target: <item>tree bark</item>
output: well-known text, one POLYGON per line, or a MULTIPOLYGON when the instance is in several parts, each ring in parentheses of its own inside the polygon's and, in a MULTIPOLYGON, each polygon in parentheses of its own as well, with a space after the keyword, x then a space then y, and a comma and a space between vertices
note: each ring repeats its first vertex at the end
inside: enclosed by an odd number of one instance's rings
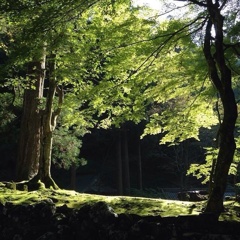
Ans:
POLYGON ((141 149, 141 142, 139 138, 138 143, 138 159, 137 164, 138 162, 137 166, 138 172, 138 188, 141 192, 143 190, 142 175, 142 164, 141 149))
POLYGON ((76 182, 77 178, 76 177, 77 171, 77 167, 75 163, 72 163, 71 168, 71 181, 70 185, 72 190, 77 190, 76 182))
POLYGON ((123 173, 124 179, 124 194, 126 195, 130 195, 130 177, 129 164, 129 160, 128 145, 128 141, 127 130, 128 129, 124 128, 123 147, 124 157, 123 161, 124 159, 123 165, 124 163, 124 175, 123 173))
POLYGON ((16 177, 17 181, 28 180, 32 178, 37 174, 38 170, 40 155, 41 128, 41 117, 39 105, 40 105, 40 100, 43 96, 43 88, 45 76, 45 55, 41 61, 33 62, 29 63, 28 69, 29 85, 27 89, 25 89, 24 93, 23 110, 21 122, 19 142, 19 148, 18 153, 16 177))
POLYGON ((123 179, 122 162, 122 155, 121 151, 122 147, 121 140, 121 130, 119 130, 117 140, 116 153, 117 151, 117 185, 118 193, 119 195, 123 195, 123 179))
POLYGON ((231 71, 228 67, 225 61, 223 38, 223 23, 224 19, 220 12, 219 4, 213 4, 212 0, 207 0, 209 19, 206 28, 204 46, 204 54, 208 64, 210 77, 220 95, 221 100, 223 107, 223 120, 220 125, 219 132, 219 151, 216 163, 215 170, 213 177, 212 189, 210 195, 205 211, 214 213, 219 216, 219 215, 223 210, 223 199, 226 188, 229 169, 232 162, 236 146, 234 138, 234 133, 237 116, 237 107, 232 85, 232 80, 231 71), (214 27, 215 33, 214 45, 213 45, 215 52, 212 51, 212 37, 211 35, 212 27, 214 27))
POLYGON ((31 86, 25 90, 23 109, 24 109, 22 119, 19 143, 19 155, 17 167, 17 181, 30 180, 31 183, 35 183, 40 180, 47 187, 52 187, 56 189, 58 188, 56 184, 53 180, 50 173, 51 163, 52 144, 53 138, 53 132, 56 126, 56 120, 60 112, 63 99, 63 92, 58 89, 55 74, 55 57, 53 54, 49 61, 49 87, 46 100, 45 108, 43 110, 40 102, 43 98, 43 91, 45 79, 45 66, 46 59, 45 55, 41 61, 32 62, 29 67, 29 75, 31 86), (53 103, 56 92, 58 90, 58 107, 54 112, 54 107, 53 103))
POLYGON ((38 174, 36 179, 44 183, 47 188, 52 187, 56 189, 59 188, 54 181, 51 176, 51 157, 52 151, 53 135, 53 131, 55 130, 57 118, 61 110, 62 100, 63 96, 61 91, 59 91, 59 101, 57 110, 54 111, 54 98, 56 94, 57 87, 57 83, 55 73, 56 67, 55 58, 56 56, 52 54, 49 61, 49 87, 47 96, 45 109, 42 116, 42 124, 41 131, 42 129, 41 145, 41 149, 42 149, 40 157, 39 168, 38 174))

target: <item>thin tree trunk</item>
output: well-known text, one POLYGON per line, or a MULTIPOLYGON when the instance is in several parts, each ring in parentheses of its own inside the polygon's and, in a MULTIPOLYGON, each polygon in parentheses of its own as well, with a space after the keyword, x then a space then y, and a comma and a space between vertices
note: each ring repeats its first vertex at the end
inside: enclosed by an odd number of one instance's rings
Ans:
POLYGON ((140 191, 141 189, 141 192, 143 188, 142 179, 142 165, 141 150, 141 142, 139 138, 138 143, 138 162, 137 160, 138 164, 138 169, 137 167, 138 171, 138 187, 140 191))
POLYGON ((211 170, 209 180, 209 194, 211 194, 213 187, 214 179, 216 164, 216 159, 214 158, 212 162, 211 170))
POLYGON ((206 211, 209 212, 214 212, 218 214, 223 211, 223 203, 224 195, 227 185, 228 171, 229 173, 230 166, 233 161, 234 154, 236 147, 234 137, 235 121, 236 123, 237 112, 235 100, 233 92, 229 91, 228 96, 228 100, 224 99, 224 118, 219 130, 220 141, 220 145, 215 170, 213 178, 213 182, 209 200, 207 204, 206 211))
POLYGON ((208 64, 210 76, 211 79, 219 93, 223 107, 223 119, 219 129, 219 151, 216 163, 215 172, 214 172, 212 189, 205 211, 214 213, 218 216, 223 210, 223 199, 226 188, 229 169, 232 162, 236 146, 234 138, 234 133, 237 116, 237 108, 234 93, 232 87, 232 80, 231 71, 226 64, 224 54, 223 31, 223 23, 224 19, 220 12, 219 6, 217 4, 213 4, 212 0, 207 1, 209 15, 210 15, 206 28, 204 46, 204 54, 208 64), (215 34, 215 38, 214 45, 215 53, 213 54, 211 42, 212 40, 211 31, 214 26, 215 34))
MULTIPOLYGON (((211 194, 213 187, 214 178, 216 165, 217 160, 214 155, 214 157, 212 163, 210 175, 209 180, 209 194, 211 194)), ((219 94, 217 94, 217 100, 215 106, 218 118, 219 126, 221 126, 222 122, 221 115, 219 109, 219 94)), ((216 148, 219 148, 219 130, 216 135, 216 148)))
POLYGON ((122 162, 122 155, 121 151, 122 147, 121 142, 121 131, 119 130, 118 134, 116 150, 117 154, 117 185, 118 193, 119 195, 123 195, 123 179, 122 162))
POLYGON ((76 173, 77 167, 75 163, 72 163, 71 168, 71 188, 72 190, 76 190, 76 173))
POLYGON ((58 107, 56 111, 54 111, 54 99, 57 89, 57 85, 55 73, 56 67, 55 58, 56 56, 52 54, 49 61, 49 87, 46 102, 45 110, 43 111, 42 122, 42 129, 41 148, 42 148, 37 178, 44 183, 47 188, 52 187, 57 189, 58 187, 52 178, 50 170, 51 168, 52 142, 53 144, 53 131, 55 130, 57 118, 61 110, 62 101, 62 97, 63 97, 61 92, 59 92, 59 103, 58 107))
POLYGON ((130 195, 130 179, 129 162, 128 145, 128 141, 127 130, 125 127, 124 131, 123 144, 124 160, 124 175, 123 173, 124 179, 124 191, 125 195, 130 195))

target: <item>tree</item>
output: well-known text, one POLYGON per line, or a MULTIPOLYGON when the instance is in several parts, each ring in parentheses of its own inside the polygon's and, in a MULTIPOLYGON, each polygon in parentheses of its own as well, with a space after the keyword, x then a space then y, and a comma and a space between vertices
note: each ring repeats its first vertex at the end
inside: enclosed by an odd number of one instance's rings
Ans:
POLYGON ((129 167, 127 137, 122 133, 127 130, 123 130, 126 121, 139 122, 145 117, 145 107, 144 100, 142 94, 145 87, 140 83, 136 83, 131 77, 134 69, 140 65, 145 57, 145 52, 141 49, 146 45, 143 39, 146 34, 151 32, 151 28, 155 21, 142 19, 138 17, 138 11, 133 9, 129 12, 129 8, 123 5, 120 9, 113 14, 111 10, 104 10, 105 22, 101 23, 102 16, 102 12, 98 10, 98 14, 96 13, 89 23, 88 29, 96 36, 96 42, 88 54, 88 58, 83 66, 86 71, 87 76, 82 77, 87 81, 87 88, 78 90, 72 94, 77 96, 78 100, 78 104, 72 102, 71 109, 78 108, 75 113, 67 116, 72 119, 80 119, 79 110, 84 109, 92 112, 96 116, 95 127, 108 129, 109 128, 119 128, 122 135, 117 144, 118 174, 118 186, 120 194, 124 193, 129 194, 130 188, 130 184, 129 167), (85 103, 80 107, 81 101, 85 103), (142 97, 138 100, 136 96, 142 97), (130 34, 128 29, 132 29, 130 34), (140 44, 133 46, 137 42, 140 44), (111 33, 111 38, 108 37, 111 33))
POLYGON ((51 150, 53 133, 60 110, 64 113, 67 126, 78 125, 87 130, 90 126, 108 128, 112 126, 120 128, 127 121, 138 123, 144 120, 148 121, 144 134, 162 134, 161 143, 175 144, 190 138, 199 138, 199 129, 203 127, 208 128, 217 123, 217 117, 214 113, 214 106, 209 104, 218 91, 223 107, 223 116, 218 134, 219 150, 216 166, 213 166, 213 186, 206 210, 219 214, 222 209, 227 176, 235 152, 234 131, 237 115, 237 109, 232 85, 233 71, 232 64, 239 53, 239 39, 234 32, 239 19, 237 10, 225 18, 225 22, 230 26, 230 35, 224 39, 224 24, 223 11, 227 11, 229 6, 236 8, 237 4, 235 1, 187 0, 187 5, 195 14, 180 20, 173 16, 163 21, 158 22, 158 16, 151 17, 130 7, 130 1, 67 1, 55 0, 50 2, 18 1, 13 5, 4 0, 0 4, 0 10, 8 12, 13 42, 9 50, 9 56, 15 69, 25 70, 25 92, 23 118, 20 141, 19 178, 30 178, 43 181, 47 187, 57 187, 50 175, 51 150), (63 90, 68 93, 66 97, 66 104, 62 106, 63 90), (211 81, 207 81, 207 68, 211 81), (205 54, 201 54, 201 43, 205 54), (57 97, 58 101, 53 100, 57 97))
POLYGON ((24 93, 23 110, 21 124, 21 130, 19 142, 19 148, 17 164, 17 178, 22 180, 34 177, 37 173, 39 164, 39 158, 41 149, 38 147, 41 143, 41 119, 39 106, 39 102, 43 95, 43 87, 45 75, 45 55, 42 62, 37 62, 30 64, 29 63, 28 72, 32 79, 33 85, 26 89, 24 93), (30 121, 33 124, 29 124, 30 121), (37 71, 37 75, 35 74, 37 71))
MULTIPOLYGON (((133 10, 129 11, 129 2, 115 3, 111 1, 84 2, 80 1, 74 2, 57 1, 51 2, 38 3, 31 1, 27 4, 23 1, 19 1, 14 6, 3 1, 0 6, 9 13, 12 29, 14 44, 9 48, 11 63, 14 67, 25 71, 25 87, 22 122, 19 145, 18 174, 19 180, 30 179, 34 182, 40 180, 48 187, 58 188, 50 174, 52 142, 53 132, 56 126, 56 121, 60 111, 63 111, 68 122, 68 126, 77 124, 86 129, 91 126, 91 114, 86 121, 85 116, 81 116, 83 112, 93 114, 90 109, 86 111, 87 105, 94 105, 94 98, 89 90, 97 86, 106 91, 104 84, 100 86, 99 82, 107 71, 108 81, 115 74, 117 79, 126 75, 129 67, 116 73, 112 71, 100 69, 107 62, 111 62, 111 56, 101 54, 102 46, 108 47, 127 37, 127 33, 119 30, 123 26, 125 31, 130 24, 137 22, 133 10), (69 92, 67 104, 63 106, 63 91, 65 87, 65 92, 69 92), (92 103, 88 104, 87 99, 80 99, 77 92, 86 97, 88 92, 92 103), (116 8, 120 9, 121 14, 125 14, 127 18, 120 18, 120 14, 116 14, 116 8), (116 35, 109 41, 108 35, 113 29, 116 35), (78 116, 72 114, 75 109, 78 116), (53 99, 58 97, 58 103, 53 99)), ((118 61, 124 61, 122 55, 118 61)), ((107 90, 111 92, 112 85, 107 90)), ((117 105, 115 112, 120 109, 117 105)), ((137 32, 141 31, 138 25, 137 32)), ((137 35, 132 33, 132 37, 137 35)))
MULTIPOLYGON (((164 107, 160 114, 155 112, 152 116, 145 133, 154 133, 165 132, 165 137, 160 141, 164 142, 167 141, 172 142, 176 139, 181 141, 191 136, 196 138, 200 127, 208 127, 217 122, 215 121, 199 122, 196 117, 197 115, 201 116, 199 110, 203 107, 206 100, 206 91, 210 87, 212 81, 215 91, 219 93, 223 108, 223 118, 220 124, 218 135, 219 152, 216 160, 216 164, 213 168, 213 183, 208 202, 205 211, 219 214, 223 209, 223 197, 227 182, 227 178, 231 163, 233 162, 234 152, 236 147, 234 139, 234 134, 237 115, 237 107, 232 84, 234 69, 231 64, 236 60, 236 56, 232 52, 239 53, 239 38, 234 35, 229 38, 227 36, 224 23, 231 24, 231 29, 238 24, 239 19, 238 15, 237 4, 235 1, 215 1, 209 0, 205 1, 189 0, 187 3, 196 14, 190 18, 182 21, 180 26, 174 23, 175 19, 169 20, 169 24, 165 35, 157 35, 161 37, 167 36, 166 41, 162 40, 158 51, 158 55, 164 52, 163 48, 168 49, 173 46, 172 39, 176 47, 180 46, 179 55, 183 54, 183 58, 181 59, 175 55, 174 64, 168 64, 163 67, 170 66, 173 70, 177 67, 181 68, 177 76, 182 79, 181 74, 185 73, 192 77, 192 73, 196 72, 195 82, 191 81, 188 83, 184 80, 181 82, 168 79, 171 84, 161 83, 162 88, 157 88, 157 92, 160 89, 166 89, 169 96, 164 96, 168 102, 168 108, 172 106, 170 111, 164 107), (204 74, 200 75, 201 70, 205 71, 204 66, 198 67, 198 71, 187 72, 188 67, 186 67, 187 51, 193 58, 194 52, 198 51, 198 47, 201 42, 195 40, 195 36, 199 36, 201 30, 204 36, 203 43, 203 51, 207 66, 210 80, 208 84, 204 80, 197 94, 186 86, 193 88, 196 83, 198 84, 197 79, 204 79, 204 74), (183 104, 187 104, 186 97, 180 97, 184 91, 188 92, 189 99, 193 99, 187 112, 184 111, 183 104), (231 15, 223 13, 233 7, 235 9, 231 15), (186 131, 187 126, 191 126, 192 131, 186 131), (180 126, 177 133, 172 129, 180 126), (186 39, 190 44, 186 49, 186 39), (200 100, 202 95, 205 97, 205 101, 200 100), (179 110, 175 119, 176 109, 179 110), (175 91, 177 86, 180 91, 175 91), (175 30, 169 26, 175 26, 175 30), (191 35, 191 39, 186 37, 191 35), (182 115, 182 119, 178 119, 182 115), (183 45, 180 45, 182 41, 183 45)), ((196 68, 196 64, 199 64, 200 56, 195 63, 189 64, 196 68)), ((157 99, 159 103, 163 102, 162 96, 157 99)), ((210 109, 210 113, 213 109, 205 104, 206 109, 210 109)), ((171 78, 175 79, 173 72, 171 78)), ((172 72, 169 68, 168 72, 172 72)))
POLYGON ((224 18, 221 12, 227 1, 213 3, 213 1, 209 0, 206 4, 209 16, 205 32, 204 47, 203 51, 208 64, 210 77, 220 96, 223 107, 223 120, 220 125, 218 135, 219 151, 214 171, 213 184, 207 206, 205 211, 213 212, 219 214, 223 209, 223 200, 227 182, 227 178, 231 163, 233 162, 234 153, 236 148, 234 137, 235 126, 238 113, 237 112, 237 106, 232 85, 232 73, 230 67, 228 66, 224 51, 225 51, 224 40, 224 18), (215 33, 214 42, 212 45, 212 28, 214 28, 215 33), (212 51, 212 47, 214 48, 214 52, 212 51))
POLYGON ((23 1, 19 1, 13 5, 3 1, 0 8, 10 13, 9 17, 13 27, 12 30, 14 44, 9 49, 9 57, 12 61, 12 64, 21 68, 27 65, 25 78, 26 82, 24 97, 22 121, 19 143, 18 166, 17 176, 19 180, 30 179, 34 182, 41 180, 48 187, 52 186, 57 189, 57 186, 51 177, 50 170, 53 132, 56 126, 56 120, 61 110, 63 98, 63 91, 59 89, 60 82, 57 78, 56 67, 56 55, 55 53, 60 44, 55 42, 59 36, 59 29, 55 25, 60 19, 66 24, 62 27, 66 27, 68 19, 72 17, 76 18, 82 12, 89 8, 93 3, 89 2, 83 5, 79 2, 74 4, 57 1, 50 4, 47 2, 41 4, 31 1, 27 4, 23 1), (64 11, 71 11, 71 16, 65 12, 63 17, 59 7, 64 6, 64 11), (56 108, 54 99, 56 92, 59 100, 56 108), (44 94, 44 88, 48 87, 47 95, 44 94))
POLYGON ((85 158, 80 158, 80 150, 82 146, 82 138, 85 133, 85 131, 82 133, 76 130, 75 130, 73 126, 71 129, 64 127, 63 128, 58 120, 58 126, 54 132, 53 141, 52 157, 52 161, 56 168, 60 168, 68 170, 71 169, 71 189, 76 190, 76 171, 78 167, 83 166, 87 164, 87 160, 83 159, 85 158))
MULTIPOLYGON (((220 96, 223 108, 223 118, 219 127, 217 139, 219 150, 215 165, 212 169, 213 173, 212 186, 209 199, 205 211, 208 212, 212 212, 218 215, 223 211, 223 202, 224 194, 227 184, 227 179, 230 167, 233 161, 236 146, 234 138, 235 127, 237 116, 237 106, 232 84, 232 72, 231 65, 228 64, 226 43, 226 38, 224 32, 224 20, 223 11, 231 1, 216 1, 208 0, 204 2, 190 0, 189 2, 200 7, 205 8, 206 12, 203 48, 203 52, 206 60, 209 71, 209 77, 220 96)), ((230 45, 240 44, 235 42, 230 45)))

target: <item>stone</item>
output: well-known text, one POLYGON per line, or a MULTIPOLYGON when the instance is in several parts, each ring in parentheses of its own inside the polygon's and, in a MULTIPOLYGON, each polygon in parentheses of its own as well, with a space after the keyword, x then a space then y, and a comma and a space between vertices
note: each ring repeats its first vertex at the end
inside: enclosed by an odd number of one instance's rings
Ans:
POLYGON ((185 201, 194 201, 192 202, 199 201, 203 201, 208 199, 208 192, 206 191, 201 190, 197 190, 195 191, 186 191, 180 192, 177 194, 178 198, 178 200, 185 201))
POLYGON ((196 239, 202 240, 221 239, 227 240, 236 239, 240 239, 240 230, 238 222, 231 222, 217 221, 216 216, 209 214, 200 214, 199 216, 187 215, 172 217, 148 216, 140 216, 133 214, 116 214, 112 208, 105 202, 98 202, 93 204, 85 205, 79 209, 71 209, 66 206, 56 207, 53 202, 51 200, 29 205, 14 205, 8 203, 4 205, 0 204, 0 240, 42 240, 46 239, 51 240, 73 240, 77 239, 86 240, 153 240, 161 239, 166 240, 181 239, 185 240, 196 239))

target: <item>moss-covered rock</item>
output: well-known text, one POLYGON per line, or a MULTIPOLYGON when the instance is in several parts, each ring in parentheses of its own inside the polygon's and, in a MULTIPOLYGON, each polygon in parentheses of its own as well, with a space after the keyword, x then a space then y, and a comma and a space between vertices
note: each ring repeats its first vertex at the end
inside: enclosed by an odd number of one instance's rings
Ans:
POLYGON ((233 239, 239 239, 240 235, 240 230, 237 222, 218 222, 216 218, 212 215, 199 214, 199 216, 195 215, 190 215, 174 217, 146 216, 141 216, 134 214, 121 213, 117 214, 107 203, 102 201, 90 204, 86 204, 79 209, 75 209, 69 208, 65 205, 58 207, 51 201, 43 200, 31 205, 20 204, 22 205, 15 205, 11 203, 0 204, 0 239, 5 240, 15 239, 30 240, 34 239, 63 240, 79 239, 84 240, 140 240, 161 239, 165 240, 176 239, 220 239, 215 236, 221 236, 221 239, 232 239, 231 236, 236 237, 233 239))
POLYGON ((88 194, 84 194, 73 191, 61 190, 56 190, 43 188, 37 191, 20 191, 0 183, 0 239, 20 239, 24 240, 33 239, 55 239, 59 240, 64 239, 110 239, 118 240, 164 239, 170 239, 174 237, 176 239, 201 239, 203 235, 207 236, 210 234, 232 235, 230 234, 240 235, 240 229, 236 226, 238 225, 240 204, 233 200, 225 202, 225 211, 221 216, 222 221, 218 221, 213 216, 201 214, 205 202, 190 202, 134 197, 112 196, 107 196, 88 194))

